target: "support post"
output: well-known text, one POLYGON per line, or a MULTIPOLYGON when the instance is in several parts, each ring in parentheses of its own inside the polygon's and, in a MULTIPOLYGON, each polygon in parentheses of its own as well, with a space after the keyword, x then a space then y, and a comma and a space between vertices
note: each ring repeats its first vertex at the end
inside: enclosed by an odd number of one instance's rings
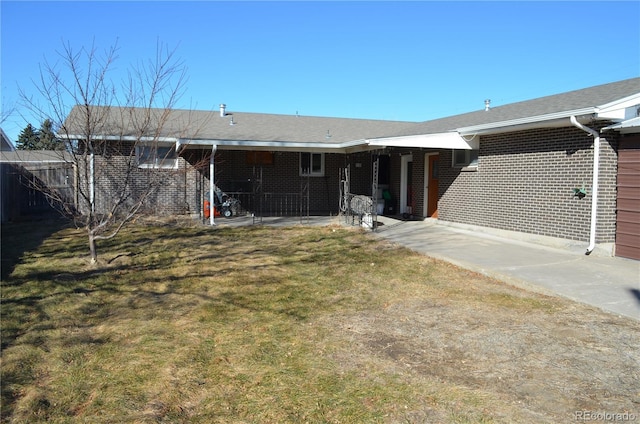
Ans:
POLYGON ((210 158, 209 169, 209 202, 210 214, 209 218, 211 227, 215 225, 215 221, 214 217, 215 213, 215 201, 214 203, 215 195, 214 191, 215 187, 214 181, 215 175, 215 154, 217 150, 217 145, 212 145, 212 150, 210 158))

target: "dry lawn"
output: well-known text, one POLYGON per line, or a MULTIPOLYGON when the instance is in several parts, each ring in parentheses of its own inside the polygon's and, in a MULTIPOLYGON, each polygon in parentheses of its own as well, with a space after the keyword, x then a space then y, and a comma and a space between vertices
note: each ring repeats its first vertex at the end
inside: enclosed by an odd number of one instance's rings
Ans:
POLYGON ((83 234, 71 228, 52 231, 30 225, 2 226, 2 421, 20 423, 46 422, 137 423, 557 423, 578 422, 576 411, 619 413, 640 421, 640 324, 574 302, 531 293, 375 239, 358 230, 336 227, 310 228, 212 228, 174 223, 135 226, 110 243, 101 245, 99 268, 89 266, 83 234))

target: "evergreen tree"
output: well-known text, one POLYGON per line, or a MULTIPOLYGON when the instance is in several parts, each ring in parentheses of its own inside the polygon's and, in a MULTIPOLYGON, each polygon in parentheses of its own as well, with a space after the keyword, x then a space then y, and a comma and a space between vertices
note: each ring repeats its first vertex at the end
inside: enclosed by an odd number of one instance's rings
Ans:
POLYGON ((47 118, 42 124, 40 130, 35 130, 31 124, 28 124, 19 135, 16 145, 17 149, 24 150, 56 150, 64 148, 64 143, 60 142, 56 137, 52 121, 47 118))
POLYGON ((38 149, 39 140, 39 136, 38 131, 36 131, 30 123, 22 130, 22 131, 19 135, 18 139, 16 143, 16 148, 22 150, 33 150, 38 149))
POLYGON ((53 125, 52 120, 46 119, 42 124, 38 134, 39 138, 38 149, 47 150, 57 150, 62 148, 63 144, 56 138, 54 128, 53 130, 53 125))

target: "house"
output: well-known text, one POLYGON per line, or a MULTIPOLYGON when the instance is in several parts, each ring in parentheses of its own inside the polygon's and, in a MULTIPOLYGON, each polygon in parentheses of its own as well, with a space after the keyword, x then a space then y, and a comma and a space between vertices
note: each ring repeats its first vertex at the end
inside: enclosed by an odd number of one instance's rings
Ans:
MULTIPOLYGON (((102 138, 136 143, 137 177, 143 180, 149 168, 165 168, 176 175, 156 194, 155 212, 201 214, 204 197, 215 186, 238 197, 252 213, 337 213, 344 209, 344 193, 370 197, 373 214, 381 212, 417 219, 431 218, 485 230, 492 229, 584 243, 588 254, 596 249, 640 260, 640 203, 638 165, 638 116, 640 112, 640 77, 492 108, 488 101, 479 111, 423 122, 406 122, 229 112, 223 104, 219 111, 153 111, 151 125, 140 116, 145 111, 93 107, 104 114, 102 138), (135 129, 135 122, 146 122, 145 131, 135 129), (149 139, 148 148, 139 143, 149 139)), ((72 109, 59 136, 82 141, 82 106, 72 109)), ((98 189, 98 193, 108 199, 108 188, 98 189)), ((113 162, 114 157, 100 159, 113 162)))
POLYGON ((9 138, 2 128, 0 128, 0 151, 4 152, 5 151, 15 151, 15 148, 12 142, 11 142, 9 138))

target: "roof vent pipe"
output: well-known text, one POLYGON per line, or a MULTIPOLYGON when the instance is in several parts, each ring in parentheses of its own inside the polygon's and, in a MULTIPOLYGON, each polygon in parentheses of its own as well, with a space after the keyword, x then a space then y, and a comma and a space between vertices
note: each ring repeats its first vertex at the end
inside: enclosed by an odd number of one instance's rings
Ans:
POLYGON ((490 109, 490 104, 491 100, 489 99, 487 99, 484 101, 485 105, 485 111, 489 111, 490 109))
POLYGON ((225 104, 220 104, 220 117, 224 117, 226 113, 225 114, 226 106, 225 104))

